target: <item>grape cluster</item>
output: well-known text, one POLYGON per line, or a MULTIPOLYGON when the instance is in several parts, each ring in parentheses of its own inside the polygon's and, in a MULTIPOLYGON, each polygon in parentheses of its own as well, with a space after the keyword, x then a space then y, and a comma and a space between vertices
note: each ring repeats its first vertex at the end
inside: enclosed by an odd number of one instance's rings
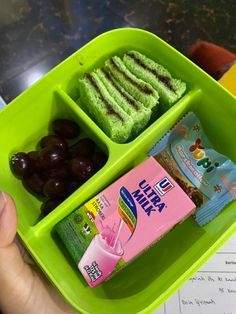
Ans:
POLYGON ((76 140, 80 132, 79 126, 73 121, 65 119, 58 119, 52 122, 52 129, 54 134, 48 135, 42 138, 39 142, 39 149, 28 153, 22 152, 18 152, 12 155, 10 159, 10 167, 12 172, 17 178, 21 179, 24 186, 29 192, 38 198, 43 201, 42 208, 43 215, 47 215, 50 212, 101 168, 107 162, 107 155, 102 152, 97 150, 96 144, 89 138, 84 138, 77 141, 72 145, 68 144, 72 141, 76 140))

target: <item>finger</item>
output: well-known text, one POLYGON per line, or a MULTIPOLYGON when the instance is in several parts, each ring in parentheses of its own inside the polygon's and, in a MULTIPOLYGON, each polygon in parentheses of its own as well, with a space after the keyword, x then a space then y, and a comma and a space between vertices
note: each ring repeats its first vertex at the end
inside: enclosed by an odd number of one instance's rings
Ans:
POLYGON ((26 300, 30 292, 29 289, 29 282, 32 277, 30 270, 26 268, 19 250, 17 246, 14 242, 17 226, 17 216, 15 204, 12 199, 7 193, 1 192, 0 195, 0 279, 1 287, 5 288, 0 290, 0 303, 1 307, 5 313, 23 313, 20 309, 21 300, 26 300))
POLYGON ((1 191, 0 196, 0 248, 3 248, 8 246, 12 243, 14 239, 16 234, 17 224, 17 217, 15 205, 12 199, 7 193, 1 191))
POLYGON ((47 313, 54 314, 76 313, 72 309, 62 298, 57 292, 50 288, 48 284, 43 277, 33 272, 29 265, 25 263, 20 252, 19 248, 14 240, 17 227, 17 217, 15 204, 10 196, 5 193, 0 193, 0 288, 0 307, 3 311, 4 314, 30 314, 47 313))
POLYGON ((0 192, 0 248, 3 248, 8 246, 14 241, 19 249, 24 261, 30 264, 34 263, 32 259, 22 244, 21 240, 16 236, 17 220, 17 215, 14 202, 12 198, 6 193, 2 192, 0 192), (1 215, 2 212, 2 217, 1 215))
POLYGON ((26 249, 22 241, 19 237, 19 236, 16 235, 15 239, 14 241, 19 249, 21 255, 25 263, 27 263, 29 265, 35 265, 35 263, 28 251, 26 249))

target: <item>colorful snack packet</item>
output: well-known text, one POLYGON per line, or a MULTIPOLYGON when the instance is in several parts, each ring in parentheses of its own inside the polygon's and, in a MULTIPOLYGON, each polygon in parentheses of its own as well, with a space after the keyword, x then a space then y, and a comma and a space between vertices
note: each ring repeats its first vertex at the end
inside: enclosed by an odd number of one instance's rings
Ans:
POLYGON ((151 150, 148 155, 153 156, 172 177, 176 181, 192 200, 197 207, 194 217, 197 223, 202 226, 209 222, 220 213, 227 204, 236 198, 236 165, 225 156, 219 153, 213 148, 206 135, 199 120, 193 112, 189 112, 185 117, 180 120, 151 150))

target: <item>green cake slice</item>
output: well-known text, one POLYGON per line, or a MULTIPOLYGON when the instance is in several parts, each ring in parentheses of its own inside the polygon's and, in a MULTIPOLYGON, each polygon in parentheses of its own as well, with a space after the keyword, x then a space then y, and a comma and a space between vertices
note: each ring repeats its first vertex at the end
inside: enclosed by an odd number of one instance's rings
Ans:
POLYGON ((133 127, 133 121, 129 115, 119 106, 109 94, 104 85, 98 77, 96 73, 86 73, 83 78, 79 80, 79 84, 80 100, 81 106, 100 127, 112 140, 118 143, 124 143, 130 138, 133 127))
POLYGON ((136 76, 141 79, 151 84, 153 88, 159 92, 160 98, 161 108, 165 111, 169 109, 184 93, 186 89, 186 84, 178 79, 172 78, 171 74, 161 65, 148 58, 142 54, 136 51, 130 51, 125 54, 123 59, 124 63, 129 70, 136 76))
POLYGON ((149 121, 152 113, 150 109, 145 107, 144 105, 135 99, 121 87, 121 86, 114 78, 104 67, 95 71, 105 86, 107 90, 121 108, 132 118, 134 123, 132 131, 132 136, 133 138, 140 134, 145 127, 149 121))
POLYGON ((158 103, 159 96, 157 91, 149 84, 138 78, 129 71, 126 67, 122 60, 119 57, 115 56, 105 62, 105 67, 113 76, 125 90, 137 100, 144 104, 145 107, 156 110, 158 103))

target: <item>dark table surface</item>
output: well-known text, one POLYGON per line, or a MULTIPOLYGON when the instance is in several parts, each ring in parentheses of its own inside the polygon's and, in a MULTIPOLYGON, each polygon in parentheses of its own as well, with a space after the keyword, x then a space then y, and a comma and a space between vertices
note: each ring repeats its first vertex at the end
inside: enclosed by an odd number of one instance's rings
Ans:
POLYGON ((185 54, 190 46, 198 40, 208 40, 236 52, 236 0, 188 0, 167 1, 163 0, 121 0, 117 1, 85 0, 0 0, 0 95, 8 102, 14 98, 57 64, 97 35, 111 29, 123 27, 136 27, 145 29, 153 32, 185 54))

